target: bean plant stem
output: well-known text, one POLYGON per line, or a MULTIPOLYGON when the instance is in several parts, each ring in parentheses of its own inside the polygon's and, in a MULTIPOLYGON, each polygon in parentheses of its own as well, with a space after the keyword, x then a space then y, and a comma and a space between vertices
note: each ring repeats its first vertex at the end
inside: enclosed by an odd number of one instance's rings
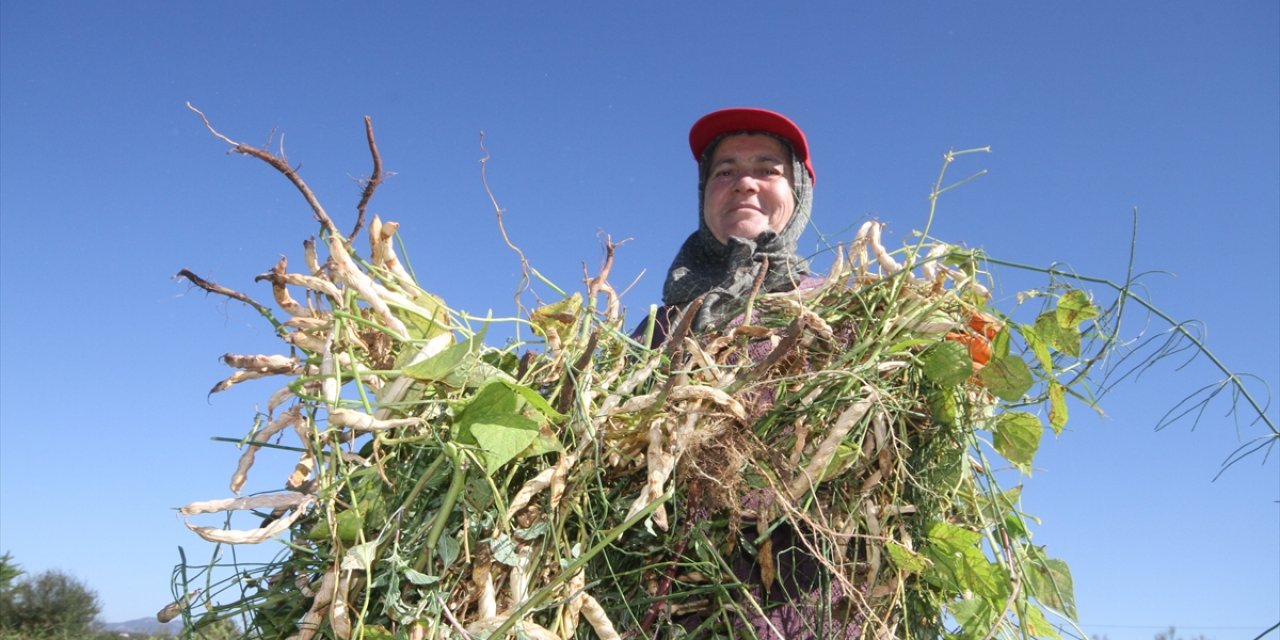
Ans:
POLYGON ((432 562, 435 547, 439 540, 465 483, 466 475, 466 461, 453 443, 446 443, 444 451, 454 465, 454 471, 450 485, 437 512, 418 560, 414 565, 414 569, 421 572, 432 562))
POLYGON ((1125 299, 1133 300, 1149 312, 1168 323, 1172 330, 1184 337, 1216 367, 1250 406, 1271 431, 1273 436, 1280 437, 1280 429, 1253 396, 1241 381, 1239 376, 1228 368, 1202 341, 1185 328, 1185 324, 1178 322, 1142 297, 1133 294, 1128 287, 1121 286, 1108 279, 1086 276, 1053 268, 1044 268, 1026 264, 986 257, 985 262, 1026 270, 1045 273, 1052 276, 1067 278, 1104 285, 1113 289, 1125 299))

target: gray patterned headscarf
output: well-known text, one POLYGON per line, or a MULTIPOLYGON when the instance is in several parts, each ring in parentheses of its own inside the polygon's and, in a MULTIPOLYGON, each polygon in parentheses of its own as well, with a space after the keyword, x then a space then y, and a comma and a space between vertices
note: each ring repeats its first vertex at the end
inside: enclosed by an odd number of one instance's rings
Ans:
POLYGON ((760 275, 760 269, 767 257, 768 268, 760 292, 788 291, 795 288, 809 271, 808 264, 795 253, 798 240, 808 223, 812 207, 812 180, 803 163, 796 158, 789 142, 771 133, 742 131, 724 134, 707 146, 699 162, 698 211, 698 228, 683 243, 668 272, 663 291, 664 305, 684 306, 703 295, 703 302, 692 328, 699 330, 722 324, 732 318, 760 275), (753 239, 730 237, 727 244, 719 243, 707 225, 702 208, 711 160, 718 145, 727 137, 742 134, 767 135, 780 141, 791 155, 795 212, 780 233, 768 229, 753 239))

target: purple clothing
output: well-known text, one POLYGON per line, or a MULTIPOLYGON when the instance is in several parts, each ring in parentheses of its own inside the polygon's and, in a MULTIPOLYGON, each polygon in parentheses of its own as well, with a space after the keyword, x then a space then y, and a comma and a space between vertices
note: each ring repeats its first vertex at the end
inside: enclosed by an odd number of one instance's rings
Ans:
MULTIPOLYGON (((771 535, 776 575, 767 596, 764 592, 759 564, 755 558, 740 550, 730 561, 735 577, 749 588, 750 594, 764 612, 762 616, 752 605, 741 603, 746 623, 738 622, 735 626, 741 634, 745 634, 744 626, 749 626, 758 640, 852 640, 859 637, 861 622, 858 618, 848 619, 855 607, 847 606, 848 595, 838 583, 828 580, 826 570, 798 538, 795 529, 784 524, 776 528, 771 535)), ((674 621, 691 633, 709 617, 705 613, 695 613, 674 621)))

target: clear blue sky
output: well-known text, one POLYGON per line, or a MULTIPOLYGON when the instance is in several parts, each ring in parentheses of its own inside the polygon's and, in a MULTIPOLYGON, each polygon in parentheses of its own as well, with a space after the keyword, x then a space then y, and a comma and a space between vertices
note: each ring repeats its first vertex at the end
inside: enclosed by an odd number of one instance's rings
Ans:
MULTIPOLYGON (((613 273, 620 284, 646 273, 624 300, 635 314, 659 298, 662 273, 695 220, 695 171, 684 140, 692 120, 715 107, 751 105, 781 109, 808 131, 818 176, 814 225, 839 240, 869 216, 888 221, 895 244, 924 222, 926 195, 946 149, 991 145, 992 154, 964 158, 952 175, 987 169, 989 175, 945 197, 934 233, 1006 259, 1042 265, 1063 261, 1084 274, 1121 279, 1129 246, 1130 210, 1141 210, 1137 262, 1154 300, 1174 318, 1203 320, 1211 347, 1230 367, 1279 383, 1280 6, 1275 2, 1082 2, 784 3, 340 3, 4 2, 0 10, 0 542, 27 570, 66 569, 99 591, 108 621, 147 616, 166 603, 178 545, 203 558, 209 548, 184 528, 172 509, 193 500, 225 496, 237 453, 209 436, 241 436, 275 384, 248 385, 206 400, 205 392, 228 371, 216 360, 223 352, 277 351, 269 326, 240 305, 205 296, 170 277, 182 267, 267 300, 270 292, 252 279, 316 231, 306 207, 284 180, 253 160, 228 156, 183 103, 193 101, 228 135, 258 144, 275 134, 334 215, 351 223, 359 178, 370 170, 360 118, 372 115, 389 178, 370 210, 403 223, 411 259, 425 285, 457 308, 509 315, 519 269, 501 242, 479 176, 479 131, 486 131, 490 183, 508 213, 508 228, 538 268, 563 286, 578 287, 583 262, 598 264, 601 232, 628 239, 613 273)), ((1226 417, 1227 404, 1214 405, 1196 430, 1184 422, 1157 433, 1152 426, 1174 402, 1217 376, 1201 359, 1180 370, 1166 363, 1105 399, 1103 420, 1076 405, 1068 432, 1044 445, 1034 476, 1025 480, 1025 509, 1043 519, 1035 538, 1073 567, 1082 627, 1115 640, 1147 640, 1166 625, 1213 638, 1250 638, 1280 620, 1280 462, 1254 457, 1211 482, 1223 459, 1261 428, 1226 417)), ((279 475, 253 476, 248 491, 275 488, 279 475)), ((997 305, 1029 280, 1010 274, 997 305)))

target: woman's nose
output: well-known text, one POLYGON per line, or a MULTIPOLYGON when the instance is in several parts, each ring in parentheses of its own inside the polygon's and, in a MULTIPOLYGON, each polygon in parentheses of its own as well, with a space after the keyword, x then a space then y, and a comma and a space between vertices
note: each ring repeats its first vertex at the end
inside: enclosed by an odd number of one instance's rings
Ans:
POLYGON ((735 181, 734 186, 734 192, 753 192, 758 191, 758 184, 754 177, 749 175, 744 174, 735 181))

